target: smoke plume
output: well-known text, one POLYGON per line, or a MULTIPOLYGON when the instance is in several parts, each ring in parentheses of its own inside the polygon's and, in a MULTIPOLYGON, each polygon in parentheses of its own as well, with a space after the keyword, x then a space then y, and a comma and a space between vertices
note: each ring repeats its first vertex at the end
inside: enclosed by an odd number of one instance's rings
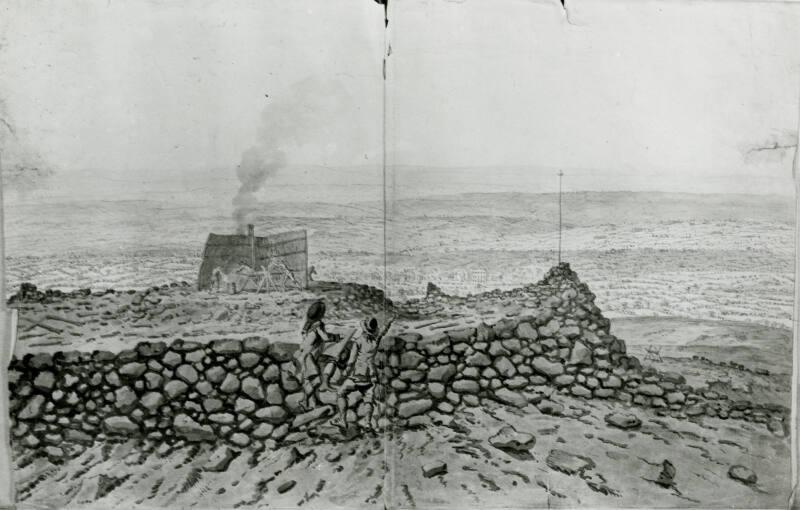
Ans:
POLYGON ((324 82, 314 78, 309 78, 295 84, 286 91, 267 97, 268 103, 261 116, 261 126, 256 144, 242 154, 241 161, 236 170, 240 186, 233 200, 233 217, 238 232, 244 233, 248 223, 252 223, 260 208, 259 192, 263 190, 269 179, 288 166, 287 162, 297 151, 323 165, 328 157, 353 152, 347 139, 343 139, 343 132, 349 138, 358 139, 359 134, 353 127, 348 125, 349 113, 358 106, 338 81, 324 82), (335 148, 331 151, 332 141, 336 141, 335 148))

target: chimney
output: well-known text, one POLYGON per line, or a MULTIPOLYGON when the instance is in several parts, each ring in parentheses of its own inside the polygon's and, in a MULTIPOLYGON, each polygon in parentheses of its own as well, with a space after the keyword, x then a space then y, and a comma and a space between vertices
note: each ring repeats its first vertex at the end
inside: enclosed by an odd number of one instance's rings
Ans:
POLYGON ((247 224, 248 233, 248 237, 250 245, 250 256, 251 268, 256 271, 256 262, 255 243, 254 224, 247 224))

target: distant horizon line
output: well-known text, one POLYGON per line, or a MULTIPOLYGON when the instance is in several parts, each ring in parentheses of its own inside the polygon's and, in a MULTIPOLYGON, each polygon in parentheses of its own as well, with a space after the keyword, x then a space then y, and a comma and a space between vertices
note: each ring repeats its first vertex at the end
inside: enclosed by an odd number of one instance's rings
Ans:
MULTIPOLYGON (((791 193, 727 192, 641 190, 562 190, 563 195, 591 194, 604 195, 620 194, 643 195, 679 195, 698 196, 739 197, 771 197, 779 199, 792 199, 795 190, 791 187, 791 193)), ((82 197, 71 199, 67 196, 45 198, 41 197, 29 200, 20 196, 13 198, 5 196, 6 205, 20 205, 63 204, 72 202, 95 203, 108 203, 165 202, 166 200, 158 197, 150 198, 139 198, 135 197, 123 198, 116 200, 108 198, 90 198, 82 197)), ((557 195, 559 191, 463 191, 449 193, 427 194, 416 196, 405 196, 395 199, 394 202, 399 202, 419 200, 433 200, 467 196, 494 195, 527 195, 532 196, 557 195)), ((348 204, 372 204, 379 205, 383 202, 379 199, 339 201, 322 201, 311 199, 307 200, 278 198, 261 200, 261 205, 280 204, 298 204, 313 203, 344 206, 348 204)), ((162 194, 174 195, 174 191, 152 191, 156 195, 162 194)), ((180 209, 186 209, 188 204, 174 207, 180 209)), ((208 204, 193 206, 199 208, 207 208, 208 204)), ((179 202, 173 197, 168 201, 179 202)), ((339 185, 345 187, 350 185, 339 185)))

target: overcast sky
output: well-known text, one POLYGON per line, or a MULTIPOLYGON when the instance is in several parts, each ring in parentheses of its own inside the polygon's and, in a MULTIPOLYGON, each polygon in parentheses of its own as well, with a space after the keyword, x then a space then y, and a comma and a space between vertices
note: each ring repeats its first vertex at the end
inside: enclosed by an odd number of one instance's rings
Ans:
MULTIPOLYGON (((552 191, 556 169, 564 169, 569 189, 653 189, 673 191, 792 193, 791 166, 797 135, 800 86, 800 4, 779 2, 615 0, 568 0, 569 21, 557 0, 402 0, 390 11, 387 122, 390 174, 397 196, 466 191, 552 191)), ((376 199, 381 176, 383 12, 373 0, 338 0, 158 2, 4 0, 0 6, 0 90, 4 117, 15 133, 1 127, 5 166, 26 162, 54 170, 49 192, 110 193, 121 198, 171 188, 175 192, 197 189, 234 190, 238 185, 235 170, 248 148, 269 145, 285 153, 286 163, 259 192, 266 198, 376 199)))

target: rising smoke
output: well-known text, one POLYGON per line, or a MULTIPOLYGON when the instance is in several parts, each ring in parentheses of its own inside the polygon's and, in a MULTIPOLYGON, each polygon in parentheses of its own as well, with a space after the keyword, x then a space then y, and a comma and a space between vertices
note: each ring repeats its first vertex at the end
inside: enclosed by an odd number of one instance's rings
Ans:
POLYGON ((289 161, 302 150, 304 156, 318 159, 318 163, 325 164, 326 150, 336 141, 336 156, 342 154, 346 157, 361 148, 350 147, 354 141, 363 140, 359 126, 348 125, 353 108, 359 108, 339 81, 325 82, 315 78, 310 78, 297 83, 281 94, 270 95, 268 104, 262 113, 261 126, 256 144, 244 152, 236 171, 240 184, 237 195, 233 199, 233 217, 238 233, 245 233, 247 223, 252 223, 259 211, 261 203, 258 197, 270 178, 286 168, 289 161))

